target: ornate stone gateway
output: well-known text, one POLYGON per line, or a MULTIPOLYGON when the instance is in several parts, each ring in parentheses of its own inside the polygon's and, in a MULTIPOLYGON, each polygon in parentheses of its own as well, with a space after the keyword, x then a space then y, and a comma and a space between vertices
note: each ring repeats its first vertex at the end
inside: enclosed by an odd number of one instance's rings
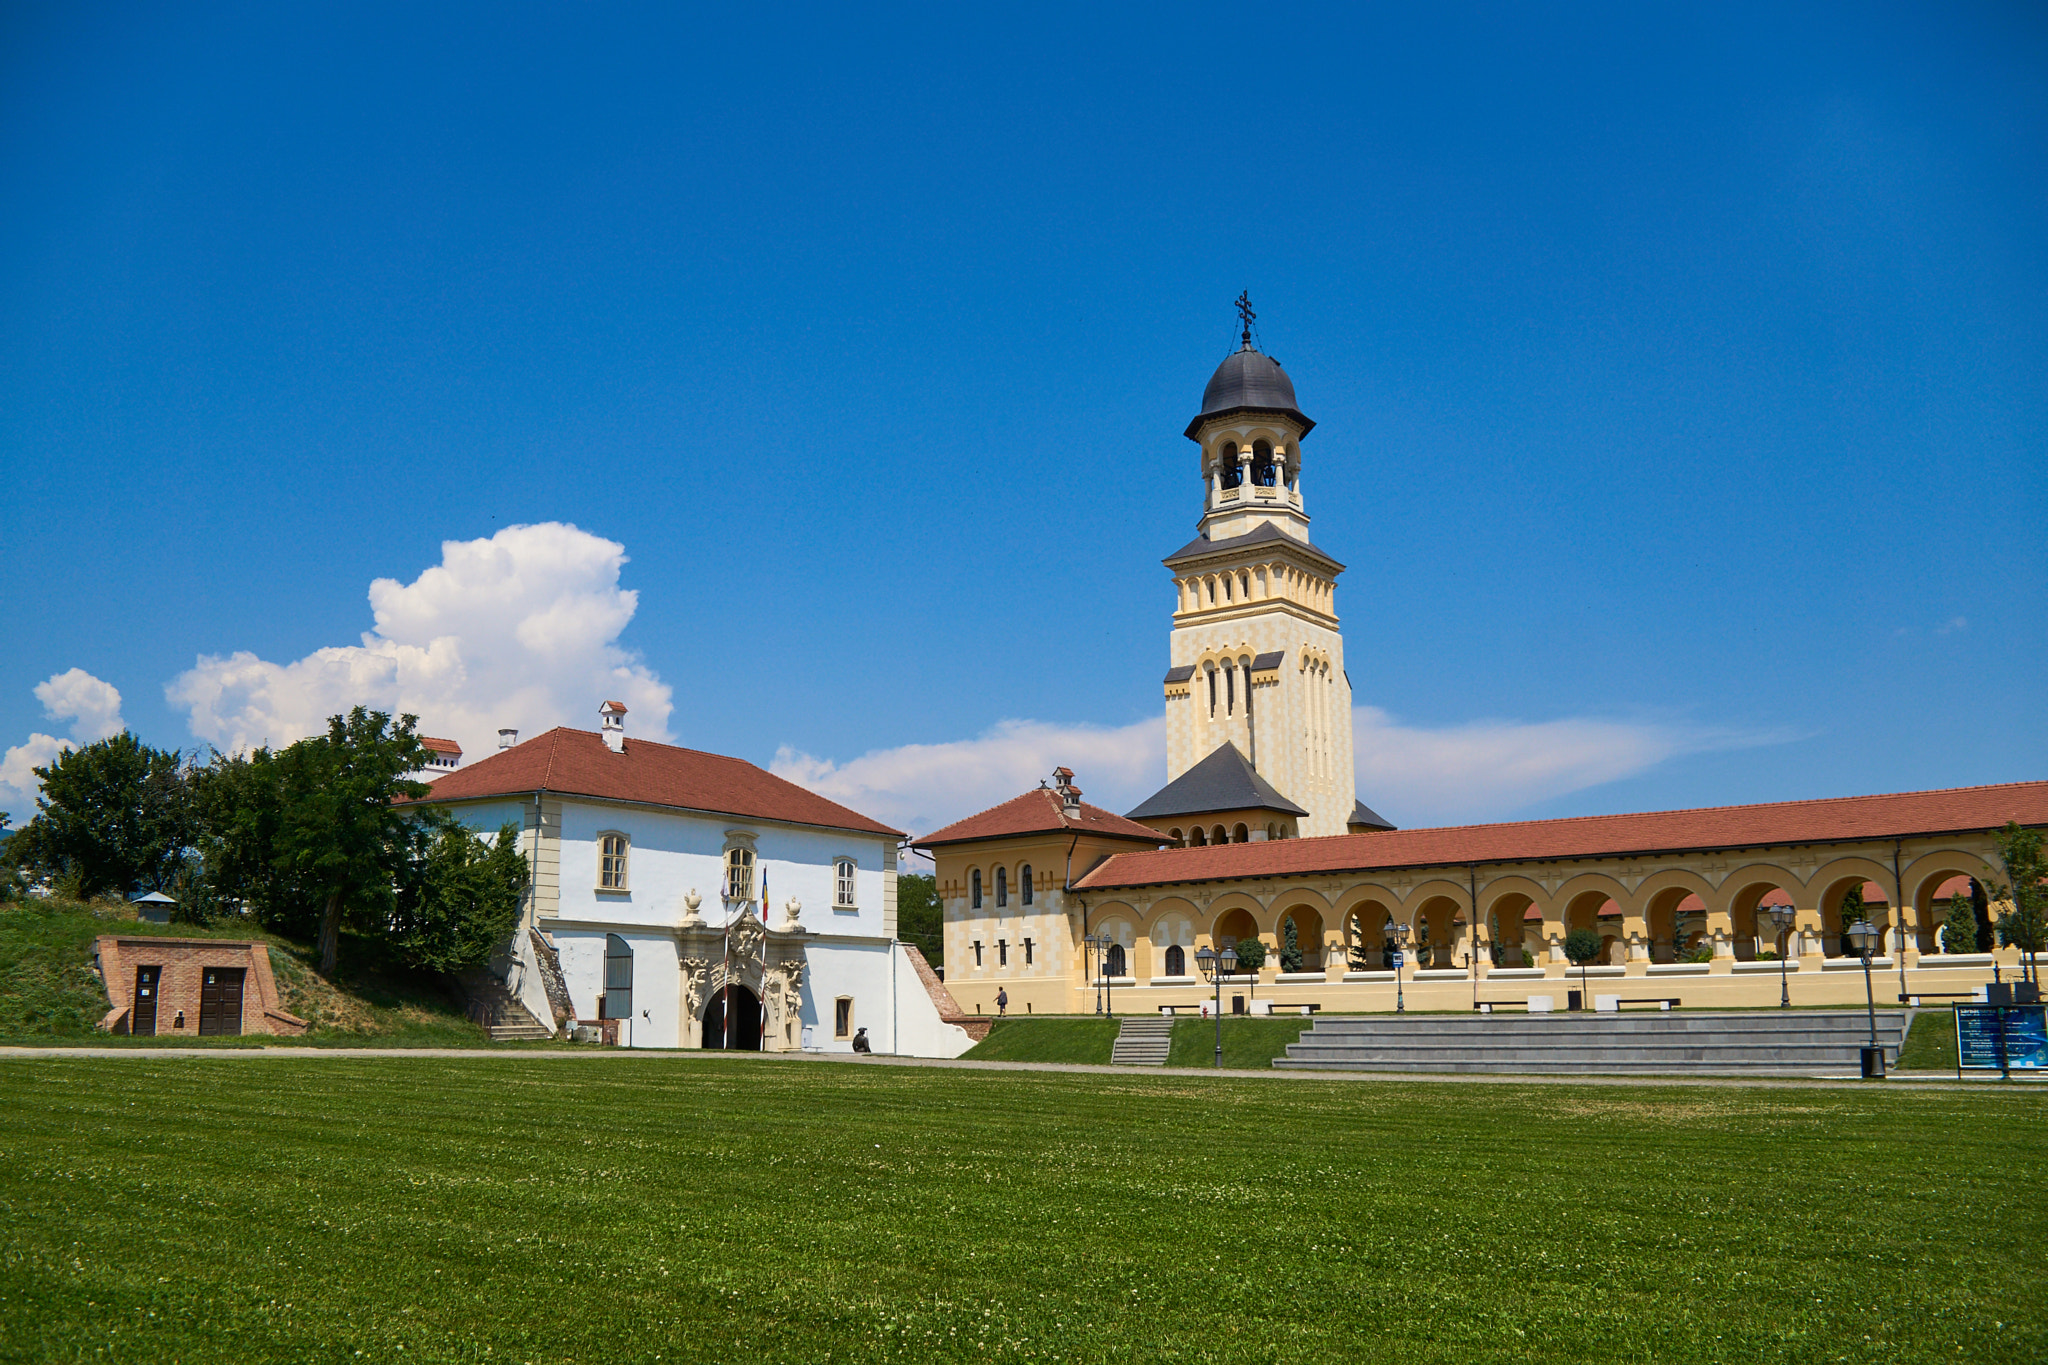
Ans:
POLYGON ((728 925, 709 924, 699 913, 701 898, 694 890, 685 899, 685 913, 677 928, 683 984, 685 1047, 722 1048, 726 1040, 725 987, 731 982, 732 1016, 731 1045, 749 1050, 794 1051, 801 1047, 802 984, 806 966, 805 943, 811 934, 798 923, 802 905, 793 898, 785 904, 783 923, 770 930, 755 914, 751 906, 742 905, 728 925))

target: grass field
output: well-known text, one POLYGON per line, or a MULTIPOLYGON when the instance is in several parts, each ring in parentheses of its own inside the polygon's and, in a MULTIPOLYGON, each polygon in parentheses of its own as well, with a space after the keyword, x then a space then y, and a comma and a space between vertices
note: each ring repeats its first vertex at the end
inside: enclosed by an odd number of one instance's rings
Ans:
POLYGON ((744 1058, 200 1059, 0 1060, 0 1355, 10 1360, 462 1361, 1037 1360, 1134 1361, 2012 1361, 2048 1359, 2048 1309, 2036 1251, 2048 1229, 2048 1095, 1996 1091, 1558 1087, 970 1072, 744 1058))
POLYGON ((33 900, 0 904, 0 1042, 38 1044, 73 1042, 130 1046, 259 1046, 276 1040, 259 1036, 198 1039, 189 1033, 146 1039, 112 1038, 95 1030, 109 1003, 91 963, 93 940, 103 934, 240 939, 266 942, 285 1010, 310 1021, 312 1028, 294 1044, 330 1046, 484 1046, 488 1040, 439 982, 377 965, 372 946, 347 934, 339 969, 331 980, 315 973, 313 949, 250 925, 209 926, 141 924, 126 906, 33 900))

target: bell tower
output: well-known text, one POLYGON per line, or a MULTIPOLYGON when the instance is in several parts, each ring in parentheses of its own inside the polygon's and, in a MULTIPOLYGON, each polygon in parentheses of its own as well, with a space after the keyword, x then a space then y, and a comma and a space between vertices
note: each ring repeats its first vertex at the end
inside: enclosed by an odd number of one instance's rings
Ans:
POLYGON ((1298 407, 1293 385, 1279 364, 1253 345, 1249 301, 1241 296, 1242 344, 1218 366, 1184 435, 1197 446, 1202 501, 1196 538, 1163 561, 1173 574, 1175 601, 1165 688, 1169 785, 1130 815, 1163 831, 1204 832, 1211 843, 1219 821, 1230 838, 1343 834, 1358 823, 1381 824, 1356 802, 1352 747, 1352 703, 1334 594, 1343 566, 1312 544, 1303 490, 1302 441, 1316 425, 1298 407), (1248 809, 1267 812, 1226 820, 1224 813, 1248 809))

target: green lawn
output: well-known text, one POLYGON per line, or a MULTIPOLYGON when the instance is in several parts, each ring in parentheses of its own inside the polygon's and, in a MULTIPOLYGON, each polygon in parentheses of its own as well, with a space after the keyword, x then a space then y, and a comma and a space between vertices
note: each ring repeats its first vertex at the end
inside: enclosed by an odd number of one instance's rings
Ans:
MULTIPOLYGON (((1313 1023, 1309 1018, 1224 1016, 1221 1029, 1224 1068, 1270 1070, 1273 1059, 1285 1055, 1285 1050, 1313 1023)), ((1168 1064, 1172 1066, 1214 1066, 1218 1034, 1216 1019, 1182 1018, 1176 1020, 1168 1064)))
POLYGON ((250 1047, 283 1041, 302 1046, 488 1046, 488 1040, 440 981, 378 963, 374 943, 345 933, 340 964, 332 980, 313 971, 314 949, 249 924, 210 926, 140 923, 126 906, 33 900, 0 903, 0 1043, 250 1047), (261 1036, 198 1039, 189 1032, 149 1038, 115 1038, 95 1030, 108 1008, 107 996, 91 964, 93 940, 101 934, 253 940, 266 943, 284 1008, 313 1024, 305 1036, 284 1040, 261 1036))
POLYGON ((2036 1252, 2048 1230, 2048 1095, 2002 1090, 1518 1086, 960 1071, 745 1058, 187 1059, 0 1060, 0 1358, 11 1360, 488 1361, 1671 1361, 2036 1362, 2048 1358, 2048 1306, 2036 1252))
POLYGON ((1115 1020, 1085 1016, 1027 1016, 999 1018, 992 1023, 989 1035, 964 1055, 975 1060, 1108 1064, 1119 1025, 1115 1020))
POLYGON ((1911 1029, 1899 1054, 1897 1065, 1899 1070, 1927 1070, 1955 1072, 1958 1064, 1958 1048, 1955 1019, 1952 1011, 1946 1009, 1920 1010, 1912 1019, 1911 1029))

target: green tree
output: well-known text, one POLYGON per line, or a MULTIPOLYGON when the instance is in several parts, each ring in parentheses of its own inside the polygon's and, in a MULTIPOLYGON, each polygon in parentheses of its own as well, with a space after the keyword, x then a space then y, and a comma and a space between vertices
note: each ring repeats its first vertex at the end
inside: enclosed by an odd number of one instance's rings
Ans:
POLYGON ((1304 957, 1299 942, 1298 931, 1295 920, 1291 917, 1284 922, 1283 931, 1283 941, 1279 956, 1281 971, 1291 973, 1303 971, 1304 957))
POLYGON ((1968 893, 1957 893, 1950 898, 1940 932, 1944 951, 1951 953, 1975 953, 1978 947, 1977 913, 1973 898, 1968 893))
POLYGON ((193 816, 188 779, 177 752, 148 748, 127 731, 119 735, 60 754, 51 765, 33 769, 42 784, 37 817, 7 841, 7 858, 14 865, 61 883, 80 900, 138 890, 164 890, 173 880, 193 833, 193 816))
POLYGON ((917 947, 932 967, 941 969, 944 965, 943 944, 943 907, 938 893, 934 874, 902 873, 897 878, 897 932, 900 939, 917 947))
POLYGON ((2038 980, 2036 956, 2048 942, 2048 862, 2044 862, 2042 834, 2009 821, 2004 829, 1996 833, 1998 855, 2008 881, 1988 889, 1992 900, 2006 903, 2009 909, 1994 922, 1998 941, 2005 946, 2018 948, 2025 954, 2027 980, 2038 980))
POLYGON ((1252 993, 1255 997, 1256 974, 1267 961, 1267 949, 1262 940, 1256 934, 1239 938, 1235 946, 1239 971, 1253 975, 1252 993))
POLYGON ((1581 967, 1582 1000, 1587 992, 1586 966, 1601 957, 1604 947, 1602 937, 1597 930, 1588 928, 1572 929, 1564 938, 1563 949, 1568 961, 1581 967))
POLYGON ((1847 931, 1860 920, 1867 920, 1868 914, 1861 883, 1857 883, 1845 894, 1840 908, 1839 917, 1841 931, 1840 950, 1844 956, 1860 955, 1847 931))
POLYGON ((437 811, 415 821, 407 832, 413 845, 405 874, 400 880, 390 921, 391 945, 402 962, 425 971, 456 972, 484 965, 516 930, 530 872, 519 846, 519 824, 509 823, 500 828, 494 843, 480 838, 447 814, 437 811))

